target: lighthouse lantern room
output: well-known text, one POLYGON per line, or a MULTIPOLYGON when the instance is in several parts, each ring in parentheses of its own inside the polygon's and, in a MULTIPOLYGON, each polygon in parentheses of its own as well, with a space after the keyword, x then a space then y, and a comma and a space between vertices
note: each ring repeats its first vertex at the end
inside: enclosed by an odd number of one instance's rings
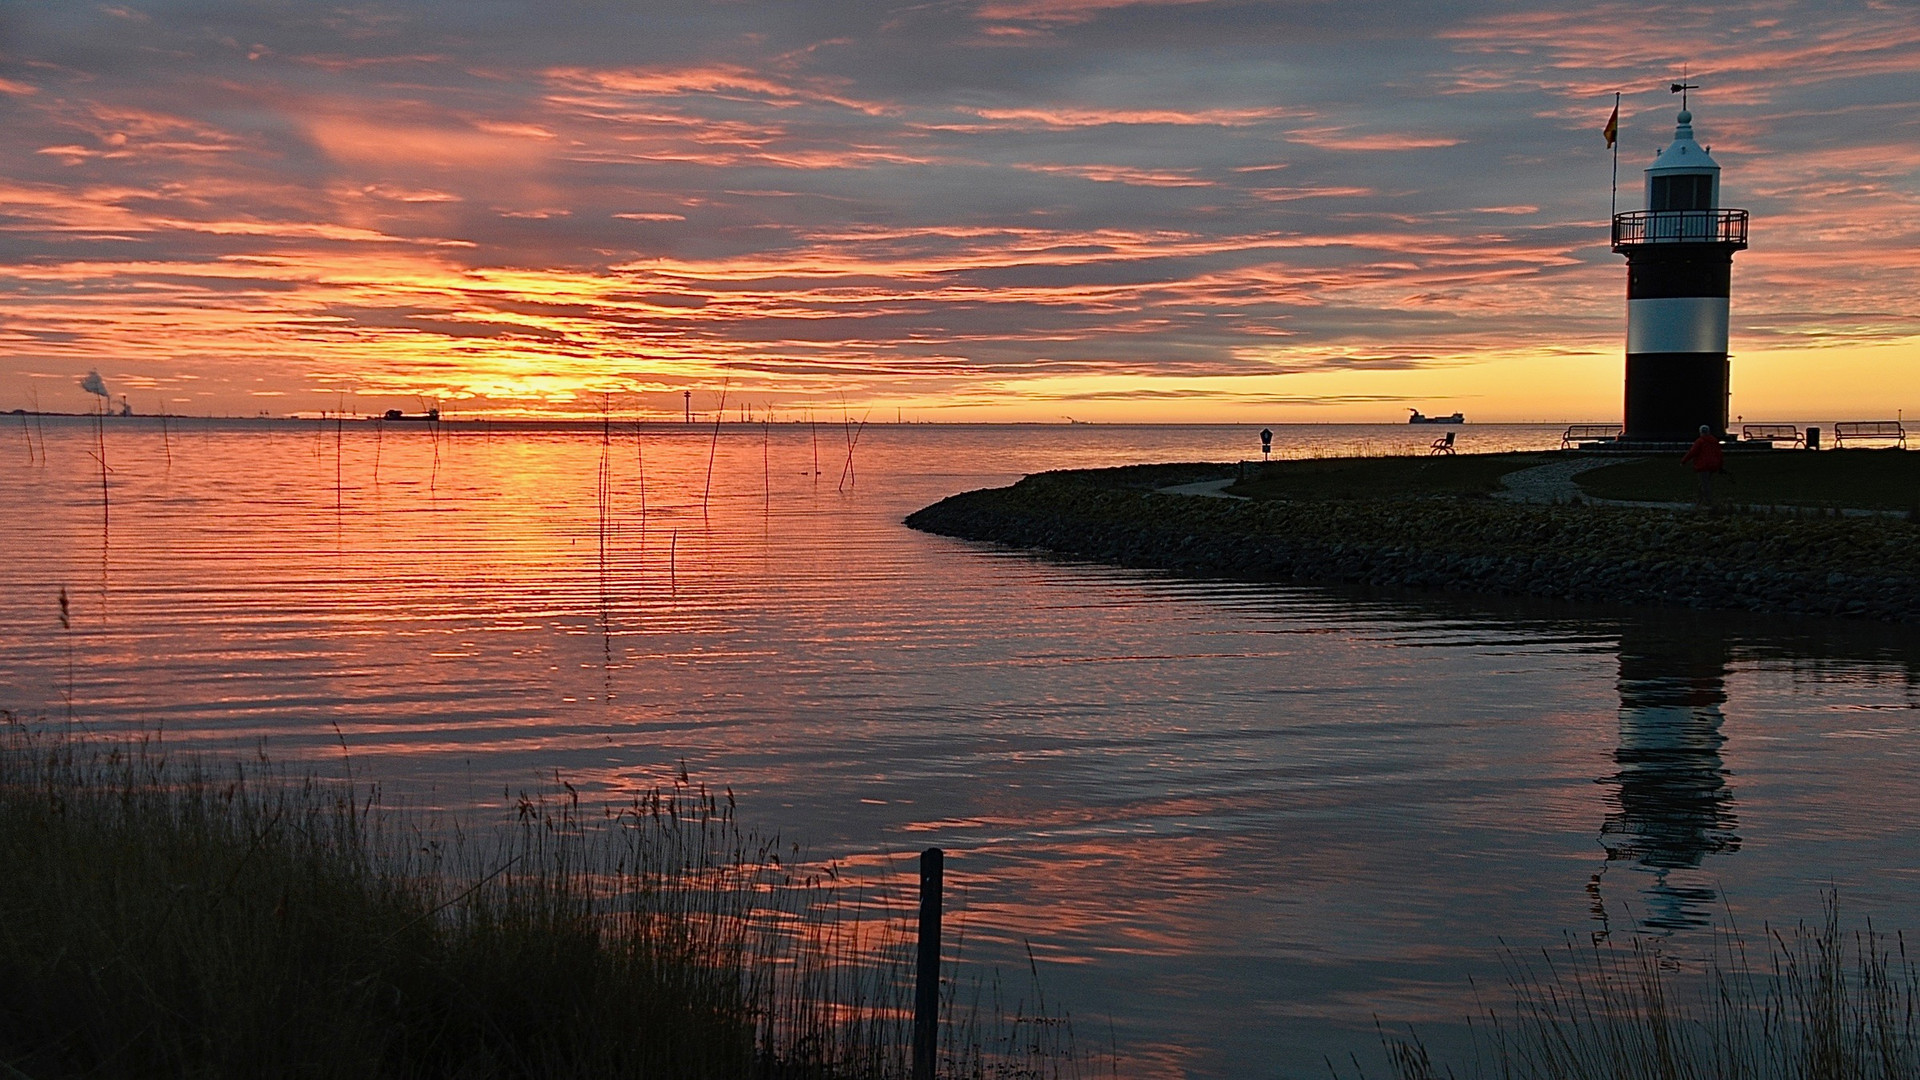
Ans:
POLYGON ((1674 139, 1646 171, 1645 210, 1614 215, 1611 246, 1628 261, 1628 315, 1623 443, 1691 442, 1703 424, 1718 436, 1726 434, 1730 385, 1728 339, 1731 266, 1734 253, 1747 247, 1748 211, 1719 207, 1721 168, 1694 138, 1691 114, 1682 103, 1674 139))

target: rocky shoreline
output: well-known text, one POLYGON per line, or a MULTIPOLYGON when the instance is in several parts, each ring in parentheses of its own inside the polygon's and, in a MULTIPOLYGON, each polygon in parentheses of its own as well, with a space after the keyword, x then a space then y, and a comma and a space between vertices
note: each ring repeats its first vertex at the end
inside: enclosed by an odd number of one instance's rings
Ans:
POLYGON ((1705 515, 1696 512, 1573 505, 1526 505, 1481 498, 1249 501, 1160 493, 1152 488, 1224 474, 1215 466, 1163 466, 1037 474, 1009 487, 958 494, 908 516, 906 525, 925 532, 1034 549, 1119 565, 1246 580, 1303 580, 1776 613, 1815 614, 1920 623, 1920 526, 1903 519, 1780 514, 1705 515))

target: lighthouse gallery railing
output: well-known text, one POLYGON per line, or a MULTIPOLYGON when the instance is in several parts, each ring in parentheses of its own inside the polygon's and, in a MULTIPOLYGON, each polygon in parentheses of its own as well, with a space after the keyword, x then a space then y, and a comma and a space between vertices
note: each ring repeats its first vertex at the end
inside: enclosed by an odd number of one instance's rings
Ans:
POLYGON ((1725 244, 1744 249, 1747 245, 1748 229, 1748 211, 1741 209, 1717 209, 1711 210, 1639 211, 1615 214, 1612 224, 1612 245, 1615 251, 1646 244, 1675 243, 1725 244))

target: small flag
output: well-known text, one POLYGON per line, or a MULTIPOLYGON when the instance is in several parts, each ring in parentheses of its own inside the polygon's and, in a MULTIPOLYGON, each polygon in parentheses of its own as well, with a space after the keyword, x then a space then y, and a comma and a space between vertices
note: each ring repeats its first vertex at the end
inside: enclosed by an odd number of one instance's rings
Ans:
POLYGON ((1606 140, 1606 144, 1610 148, 1616 144, 1618 129, 1618 103, 1617 101, 1613 111, 1603 130, 1603 134, 1606 140))

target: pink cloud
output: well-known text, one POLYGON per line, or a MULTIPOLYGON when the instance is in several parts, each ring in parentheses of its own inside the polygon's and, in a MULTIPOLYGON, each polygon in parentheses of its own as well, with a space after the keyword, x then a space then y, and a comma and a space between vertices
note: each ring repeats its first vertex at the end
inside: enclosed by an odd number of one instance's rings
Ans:
POLYGON ((1285 134, 1290 141, 1327 150, 1382 152, 1443 148, 1459 145, 1460 139, 1448 135, 1404 133, 1356 133, 1350 128, 1327 126, 1289 129, 1285 134))
POLYGON ((1545 84, 1572 96, 1595 97, 1619 88, 1622 73, 1635 73, 1643 83, 1658 83, 1659 75, 1684 60, 1693 76, 1714 86, 1715 101, 1723 105, 1769 101, 1787 87, 1880 74, 1920 74, 1920 11, 1889 6, 1859 13, 1831 10, 1818 33, 1805 33, 1763 13, 1739 6, 1665 9, 1660 34, 1622 34, 1618 28, 1642 22, 1645 9, 1616 3, 1573 11, 1512 12, 1473 20, 1438 34, 1462 52, 1513 55, 1531 62, 1461 74, 1454 89, 1478 91, 1545 84))
POLYGON ((552 68, 543 75, 554 87, 602 95, 603 99, 678 99, 692 94, 759 102, 786 108, 804 103, 832 104, 867 113, 883 114, 895 111, 893 106, 847 95, 845 80, 819 77, 785 79, 737 64, 599 70, 579 68, 552 68))
POLYGON ((1022 108, 971 108, 964 110, 988 120, 1010 121, 1024 126, 1064 129, 1113 125, 1164 125, 1238 127, 1251 126, 1276 119, 1303 115, 1297 110, 1282 107, 1218 108, 1190 110, 1058 106, 1022 108))
POLYGON ((1376 194, 1373 189, 1361 187, 1325 187, 1301 187, 1255 188, 1249 190, 1256 198, 1269 202, 1286 202, 1317 198, 1364 198, 1376 194))
POLYGON ((1211 181, 1194 175, 1193 170, 1149 170, 1116 165, 1081 165, 1032 163, 1015 166, 1030 171, 1050 174, 1073 176, 1097 182, 1123 184, 1148 187, 1211 187, 1211 181))
POLYGON ((1208 3, 1212 0, 990 0, 975 9, 974 17, 983 21, 1008 20, 1027 22, 1050 26, 1069 25, 1088 22, 1107 12, 1131 7, 1176 7, 1188 4, 1208 3))
MULTIPOLYGON (((35 84, 0 84, 15 109, 0 142, 0 230, 17 256, 0 267, 0 307, 13 364, 142 356, 183 375, 264 370, 296 390, 318 380, 529 407, 613 380, 638 387, 725 376, 770 395, 909 388, 962 401, 1017 399, 1023 379, 1061 372, 1165 376, 1435 363, 1476 350, 1618 348, 1620 267, 1604 246, 1607 161, 1596 134, 1615 85, 1689 55, 1714 83, 1700 113, 1735 197, 1754 208, 1756 245, 1736 266, 1737 305, 1772 336, 1894 333, 1920 313, 1920 218, 1900 75, 1914 67, 1916 17, 1901 8, 1801 17, 1678 9, 1671 34, 1622 37, 1601 25, 1629 13, 1511 11, 1397 36, 1288 24, 1284 6, 1248 8, 1232 27, 1174 4, 995 0, 972 10, 894 12, 884 32, 849 23, 611 46, 541 27, 508 49, 356 9, 325 15, 325 28, 230 26, 225 45, 158 13, 140 39, 196 59, 141 69, 135 53, 93 70, 30 68, 35 84), (1129 9, 1181 31, 1147 41, 1128 31, 1129 9), (981 38, 1019 40, 1032 51, 983 48, 981 38)), ((1669 102, 1651 91, 1622 110, 1640 143, 1672 131, 1669 102)))

